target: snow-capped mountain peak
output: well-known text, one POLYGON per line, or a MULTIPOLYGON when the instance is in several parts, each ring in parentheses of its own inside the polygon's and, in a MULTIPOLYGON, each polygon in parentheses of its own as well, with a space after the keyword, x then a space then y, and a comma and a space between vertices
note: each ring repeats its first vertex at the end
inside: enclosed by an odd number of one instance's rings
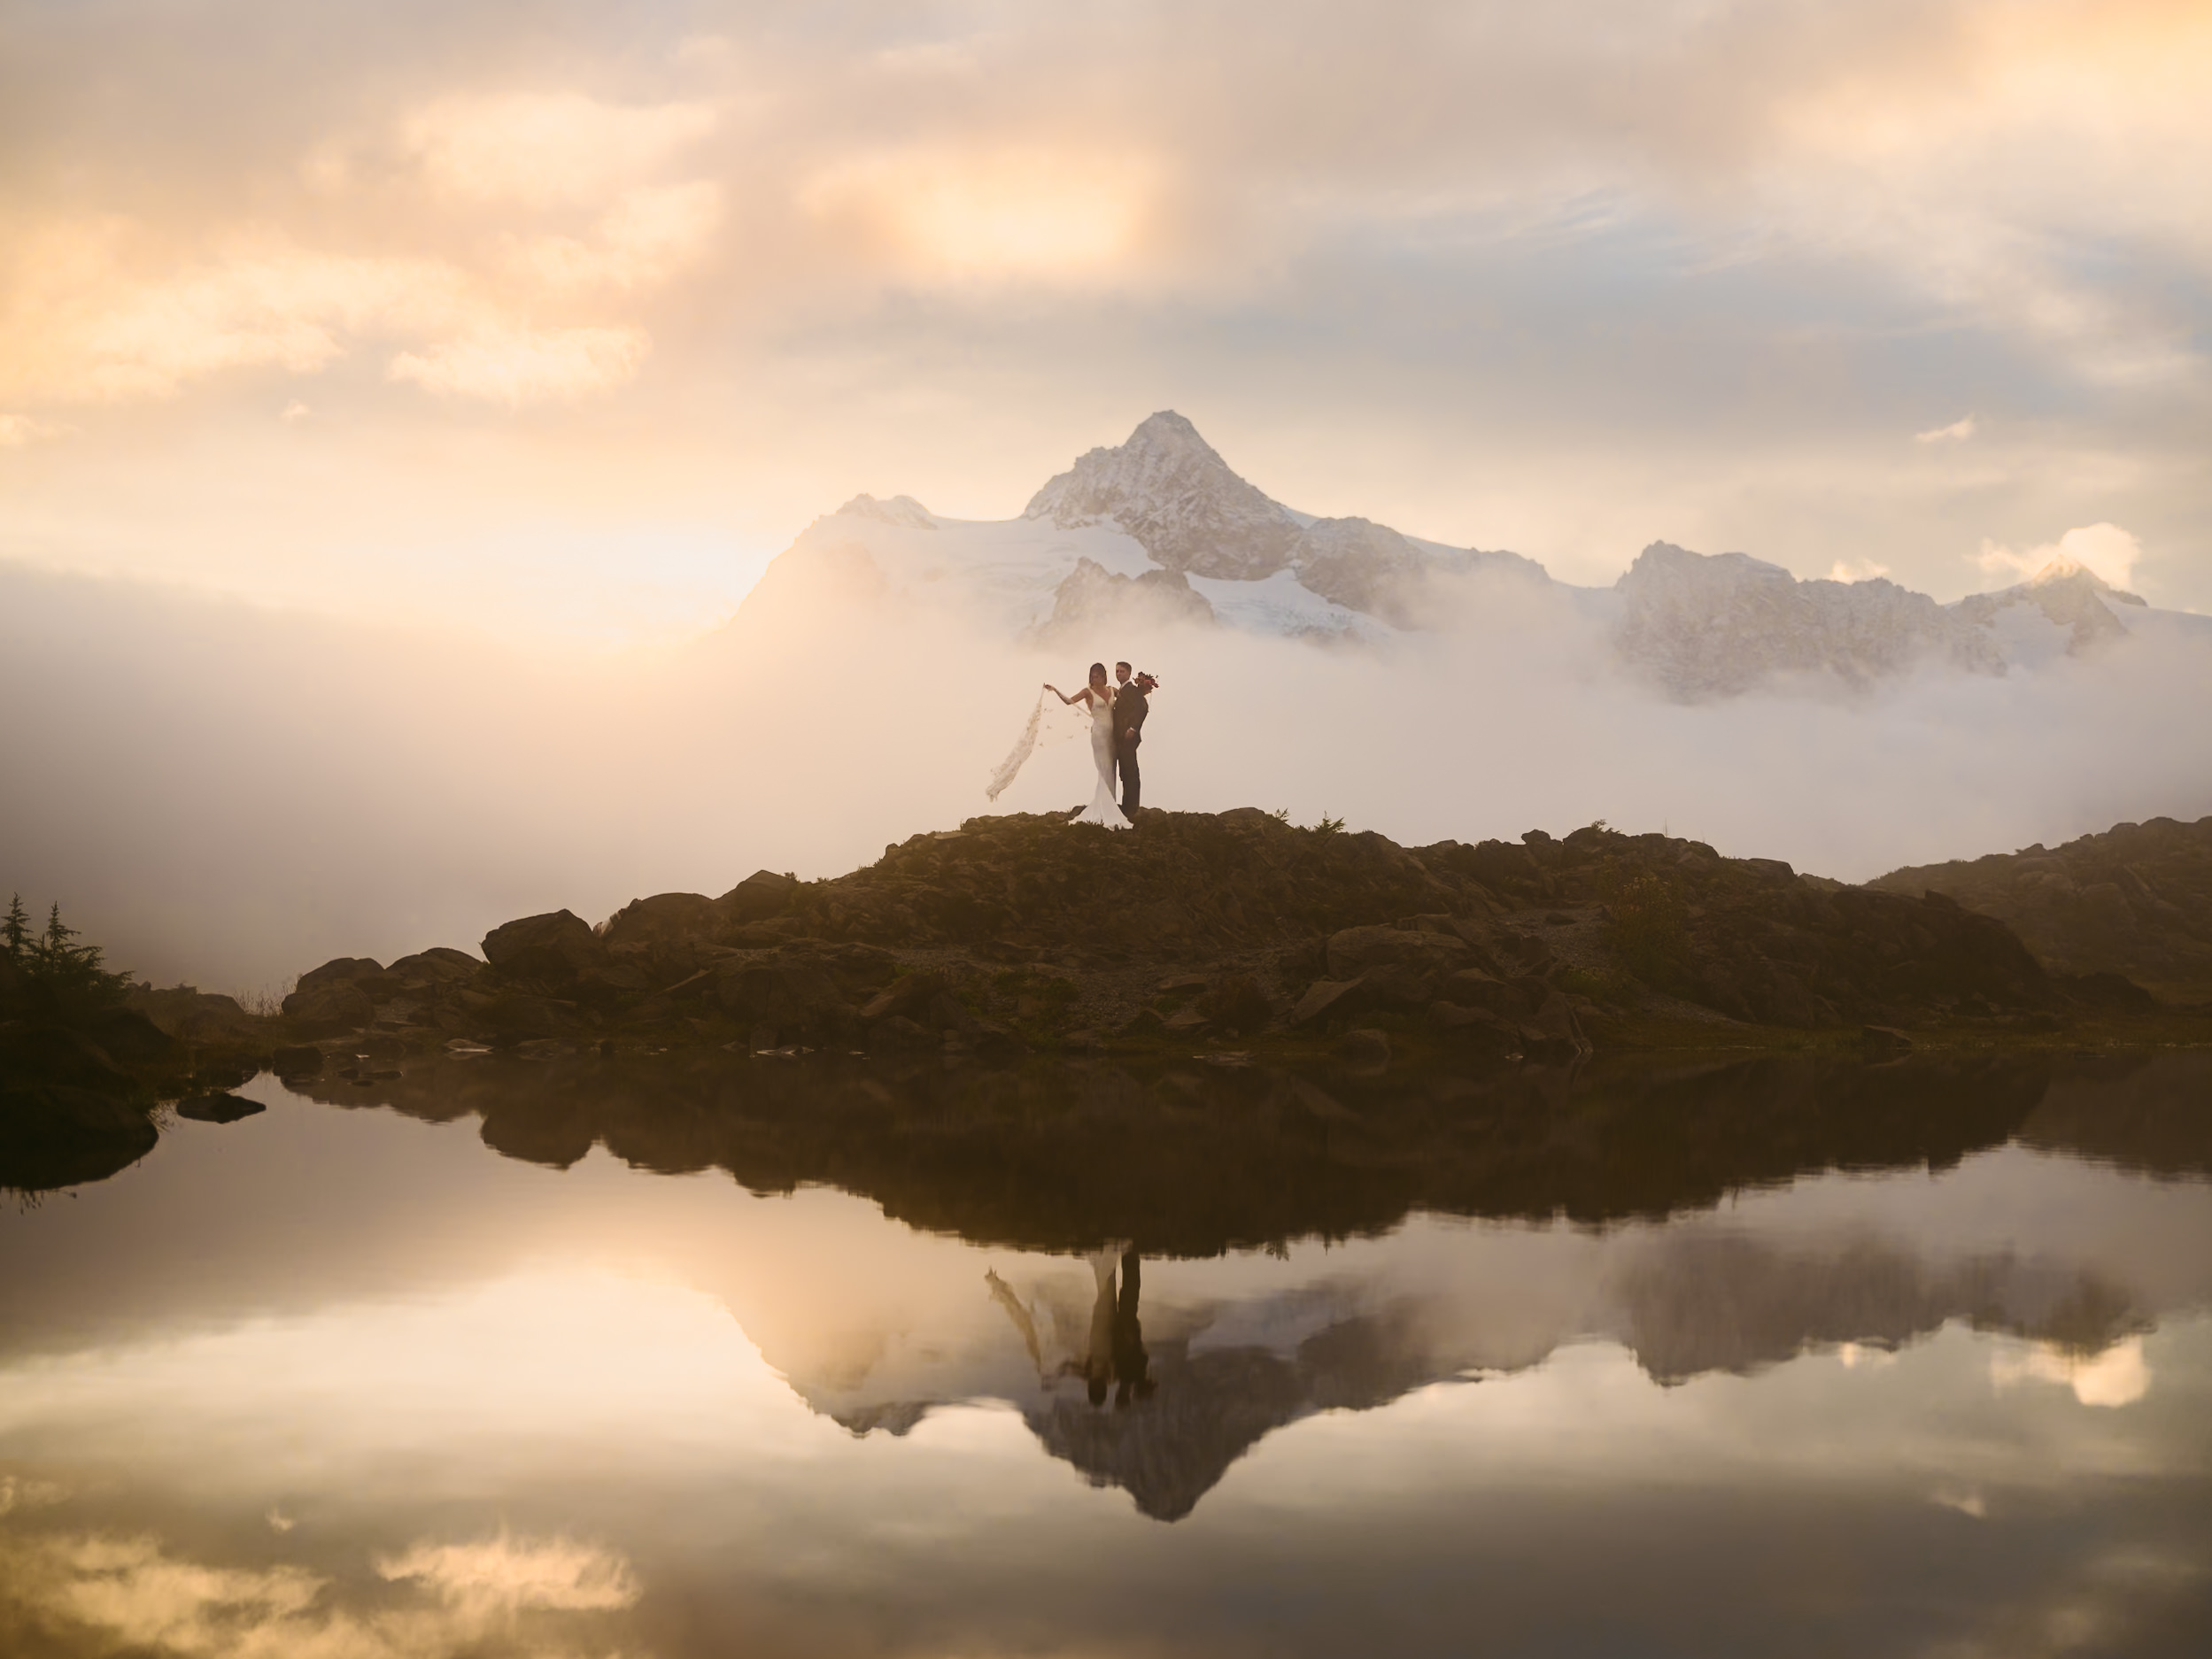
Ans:
POLYGON ((1235 474, 1187 419, 1171 410, 1147 417, 1120 447, 1093 449, 1037 491, 1023 515, 1074 528, 1110 521, 1130 534, 1163 568, 1204 577, 1249 580, 1264 578, 1288 566, 1301 526, 1298 517, 1235 474))

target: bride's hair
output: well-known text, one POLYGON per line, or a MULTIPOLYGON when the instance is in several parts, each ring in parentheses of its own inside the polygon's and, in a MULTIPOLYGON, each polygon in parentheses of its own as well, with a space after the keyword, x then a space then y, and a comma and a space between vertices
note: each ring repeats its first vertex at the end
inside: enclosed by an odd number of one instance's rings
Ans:
POLYGON ((1105 664, 1099 662, 1094 662, 1090 666, 1089 675, 1095 677, 1102 676, 1106 674, 1105 664))

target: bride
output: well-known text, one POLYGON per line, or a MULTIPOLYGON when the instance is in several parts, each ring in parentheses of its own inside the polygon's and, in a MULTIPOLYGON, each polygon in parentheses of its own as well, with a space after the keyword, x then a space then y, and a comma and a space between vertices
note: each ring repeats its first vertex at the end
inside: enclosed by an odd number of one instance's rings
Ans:
POLYGON ((1111 829, 1131 829, 1130 820, 1122 813, 1114 797, 1115 756, 1112 711, 1114 697, 1104 664, 1095 662, 1090 666, 1088 684, 1071 697, 1048 683, 1044 686, 1068 705, 1087 704, 1092 718, 1091 747, 1099 779, 1091 803, 1070 822, 1101 824, 1111 829))

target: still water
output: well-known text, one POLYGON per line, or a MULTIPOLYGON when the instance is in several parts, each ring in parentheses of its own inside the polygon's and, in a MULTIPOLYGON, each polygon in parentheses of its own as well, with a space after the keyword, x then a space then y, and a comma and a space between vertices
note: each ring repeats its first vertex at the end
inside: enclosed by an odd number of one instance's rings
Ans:
POLYGON ((248 1084, 267 1111, 229 1126, 178 1121, 138 1165, 0 1214, 0 1650, 11 1655, 389 1655, 1662 1654, 2203 1655, 2212 1640, 2212 1055, 2170 1054, 1971 1064, 1706 1061, 1477 1079, 1043 1065, 1007 1072, 747 1061, 429 1061, 371 1086, 248 1084))

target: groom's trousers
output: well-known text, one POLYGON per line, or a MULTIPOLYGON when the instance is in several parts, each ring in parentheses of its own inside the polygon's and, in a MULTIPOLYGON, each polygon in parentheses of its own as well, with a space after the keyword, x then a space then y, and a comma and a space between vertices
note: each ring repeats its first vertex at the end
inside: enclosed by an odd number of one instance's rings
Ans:
POLYGON ((1134 745, 1116 745, 1116 766, 1122 794, 1120 805, 1125 814, 1133 813, 1139 807, 1141 800, 1141 775, 1137 750, 1134 745))

